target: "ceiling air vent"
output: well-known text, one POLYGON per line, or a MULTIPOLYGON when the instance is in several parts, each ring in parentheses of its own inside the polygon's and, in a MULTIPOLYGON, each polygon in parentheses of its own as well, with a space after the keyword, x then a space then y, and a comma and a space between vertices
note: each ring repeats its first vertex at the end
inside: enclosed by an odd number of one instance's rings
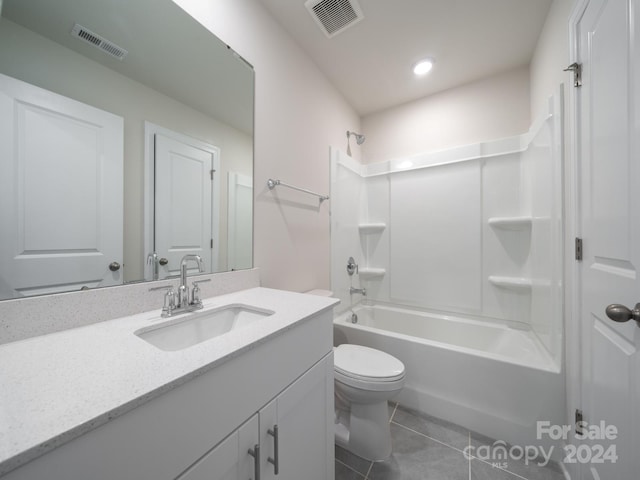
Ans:
POLYGON ((334 36, 363 19, 363 11, 355 0, 306 0, 305 5, 314 19, 329 38, 334 36))
POLYGON ((128 51, 92 32, 79 24, 75 24, 71 32, 71 35, 80 39, 90 44, 108 54, 111 56, 121 60, 127 55, 128 51))

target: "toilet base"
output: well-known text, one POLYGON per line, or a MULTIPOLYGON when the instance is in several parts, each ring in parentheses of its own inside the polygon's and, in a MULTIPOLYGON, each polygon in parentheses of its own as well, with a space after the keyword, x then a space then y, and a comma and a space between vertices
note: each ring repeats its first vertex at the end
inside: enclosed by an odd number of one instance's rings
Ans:
POLYGON ((392 448, 387 401, 370 404, 351 404, 348 425, 344 423, 335 423, 335 443, 358 456, 371 461, 379 461, 386 460, 391 454, 392 448))

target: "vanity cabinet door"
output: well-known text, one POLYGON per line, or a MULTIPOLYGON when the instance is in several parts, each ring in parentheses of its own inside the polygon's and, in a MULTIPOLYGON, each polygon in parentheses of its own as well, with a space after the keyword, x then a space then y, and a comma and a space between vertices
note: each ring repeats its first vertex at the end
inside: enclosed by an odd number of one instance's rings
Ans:
POLYGON ((262 479, 283 480, 332 480, 334 475, 333 372, 333 353, 330 353, 292 384, 260 411, 260 431, 262 479), (277 456, 276 453, 276 439, 274 435, 277 424, 277 456), (278 474, 276 477, 274 463, 278 464, 278 474))
POLYGON ((255 464, 254 459, 248 452, 258 443, 258 415, 256 414, 211 450, 179 476, 175 480, 241 480, 254 479, 255 464))

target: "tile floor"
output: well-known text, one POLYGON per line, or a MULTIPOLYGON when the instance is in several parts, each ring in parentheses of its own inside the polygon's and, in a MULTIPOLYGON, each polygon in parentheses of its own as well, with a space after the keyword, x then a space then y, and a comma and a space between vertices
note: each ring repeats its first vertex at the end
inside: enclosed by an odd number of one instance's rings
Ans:
POLYGON ((336 445, 335 480, 520 480, 565 480, 558 464, 550 464, 544 467, 522 461, 508 460, 504 468, 498 468, 488 462, 475 458, 467 459, 462 451, 468 446, 493 445, 493 440, 476 434, 454 424, 419 413, 408 410, 396 404, 390 404, 390 419, 394 450, 391 458, 383 462, 370 462, 354 455, 336 445))

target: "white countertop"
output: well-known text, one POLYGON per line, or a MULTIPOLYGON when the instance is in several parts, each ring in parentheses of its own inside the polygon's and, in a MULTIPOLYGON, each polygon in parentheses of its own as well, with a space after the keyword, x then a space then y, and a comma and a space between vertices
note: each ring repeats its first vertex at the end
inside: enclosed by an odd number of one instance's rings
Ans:
POLYGON ((5 473, 193 378, 237 355, 290 328, 296 324, 338 303, 337 299, 262 288, 255 288, 204 300, 204 309, 235 303, 272 310, 276 313, 248 326, 178 351, 169 352, 158 349, 135 335, 134 330, 167 321, 159 316, 161 309, 6 344, 0 346, 0 476, 5 473))

